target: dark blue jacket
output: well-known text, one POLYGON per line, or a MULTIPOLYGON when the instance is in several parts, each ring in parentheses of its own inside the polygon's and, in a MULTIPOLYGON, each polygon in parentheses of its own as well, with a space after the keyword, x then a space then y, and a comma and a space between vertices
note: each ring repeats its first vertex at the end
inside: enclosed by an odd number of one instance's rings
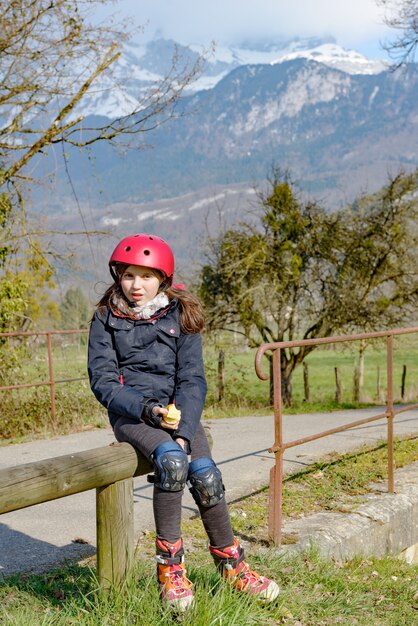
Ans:
POLYGON ((186 334, 180 331, 177 300, 172 300, 165 311, 151 320, 134 320, 114 315, 108 308, 96 311, 90 327, 88 356, 88 369, 91 388, 99 402, 107 409, 112 427, 120 416, 141 420, 145 401, 155 399, 164 406, 174 401, 182 416, 176 436, 192 441, 203 410, 206 394, 206 384, 202 354, 201 334, 186 334))

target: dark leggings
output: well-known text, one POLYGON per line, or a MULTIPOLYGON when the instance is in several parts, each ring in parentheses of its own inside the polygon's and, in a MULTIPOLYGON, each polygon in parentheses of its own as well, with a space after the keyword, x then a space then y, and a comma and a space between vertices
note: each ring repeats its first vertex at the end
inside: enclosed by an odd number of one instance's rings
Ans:
MULTIPOLYGON (((157 536, 167 541, 174 543, 181 535, 181 507, 183 491, 169 492, 154 486, 153 501, 153 507, 157 536)), ((117 441, 130 443, 142 454, 152 462, 152 453, 162 443, 172 441, 169 431, 159 428, 155 428, 143 422, 139 422, 126 418, 119 418, 114 425, 114 431, 117 441)), ((234 538, 231 526, 229 513, 225 497, 219 503, 209 508, 198 505, 201 518, 211 546, 220 548, 232 545, 234 538)), ((191 444, 191 460, 202 458, 212 458, 211 452, 203 426, 199 424, 195 437, 191 444)))

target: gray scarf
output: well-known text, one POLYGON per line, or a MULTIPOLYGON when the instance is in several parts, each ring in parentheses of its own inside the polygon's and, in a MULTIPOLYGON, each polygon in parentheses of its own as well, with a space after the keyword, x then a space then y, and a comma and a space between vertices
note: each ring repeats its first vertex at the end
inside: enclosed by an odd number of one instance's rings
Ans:
POLYGON ((114 293, 111 299, 111 307, 124 315, 138 319, 149 319, 153 317, 155 313, 169 305, 169 300, 167 296, 164 292, 160 292, 150 301, 142 305, 136 306, 132 306, 126 302, 126 300, 118 293, 114 293))

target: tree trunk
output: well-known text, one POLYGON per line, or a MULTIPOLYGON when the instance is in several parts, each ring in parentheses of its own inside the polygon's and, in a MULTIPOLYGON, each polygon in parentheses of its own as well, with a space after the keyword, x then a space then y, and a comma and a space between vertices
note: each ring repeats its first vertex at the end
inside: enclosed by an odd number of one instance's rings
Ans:
MULTIPOLYGON (((287 371, 288 364, 286 363, 284 367, 282 362, 281 371, 281 383, 282 401, 283 405, 288 406, 292 406, 292 378, 293 370, 287 371)), ((269 370, 270 378, 269 376, 270 386, 270 404, 273 405, 274 403, 274 392, 273 369, 273 360, 271 357, 269 360, 269 370)))
POLYGON ((360 342, 359 355, 359 386, 360 390, 363 388, 364 384, 364 363, 365 351, 367 346, 365 340, 361 340, 360 342))
POLYGON ((355 402, 359 402, 360 400, 360 370, 358 366, 357 365, 354 369, 353 386, 353 401, 355 402))
POLYGON ((282 396, 282 401, 284 405, 290 407, 292 404, 292 372, 287 373, 287 372, 282 370, 282 378, 281 382, 282 396))
POLYGON ((218 401, 221 402, 224 400, 225 380, 225 352, 221 349, 218 356, 218 401))

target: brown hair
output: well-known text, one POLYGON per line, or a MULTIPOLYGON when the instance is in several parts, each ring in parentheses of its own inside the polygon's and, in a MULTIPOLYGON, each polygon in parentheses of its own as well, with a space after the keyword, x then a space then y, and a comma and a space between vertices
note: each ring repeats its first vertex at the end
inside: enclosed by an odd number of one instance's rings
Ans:
POLYGON ((205 324, 205 317, 203 307, 200 301, 197 297, 186 291, 177 287, 170 287, 164 291, 171 301, 174 297, 178 300, 180 312, 180 326, 182 331, 187 334, 192 334, 201 332, 204 328, 205 324))
MULTIPOLYGON (((164 291, 170 300, 177 299, 180 313, 179 317, 180 327, 182 332, 188 334, 193 334, 201 332, 204 328, 205 324, 205 317, 203 307, 199 299, 190 293, 177 287, 171 286, 167 286, 165 274, 158 270, 153 270, 161 277, 162 281, 159 291, 164 291)), ((105 292, 97 304, 97 309, 111 308, 110 304, 113 295, 124 298, 123 292, 120 286, 120 282, 114 282, 105 292)), ((115 272, 120 280, 127 266, 123 264, 118 264, 114 266, 115 272)))

